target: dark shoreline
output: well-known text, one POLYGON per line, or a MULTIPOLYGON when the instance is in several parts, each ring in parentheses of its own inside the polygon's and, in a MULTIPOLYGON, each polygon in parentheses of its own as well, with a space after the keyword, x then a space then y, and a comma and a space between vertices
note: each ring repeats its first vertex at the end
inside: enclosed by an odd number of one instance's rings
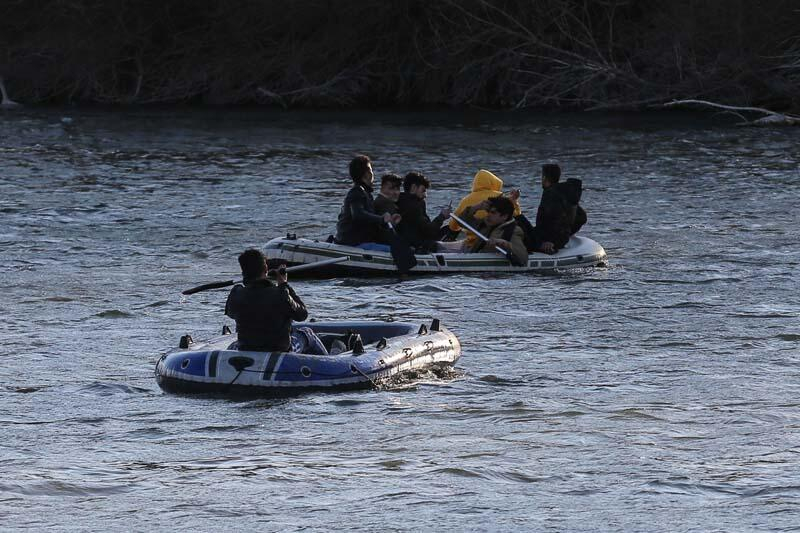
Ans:
POLYGON ((235 0, 223 4, 207 1, 33 0, 0 4, 0 71, 12 99, 24 104, 56 104, 232 106, 317 109, 506 109, 641 110, 676 99, 699 98, 734 105, 755 105, 783 111, 800 110, 800 11, 794 1, 677 1, 525 0, 441 0, 432 2, 355 0, 345 3, 309 0, 235 0))

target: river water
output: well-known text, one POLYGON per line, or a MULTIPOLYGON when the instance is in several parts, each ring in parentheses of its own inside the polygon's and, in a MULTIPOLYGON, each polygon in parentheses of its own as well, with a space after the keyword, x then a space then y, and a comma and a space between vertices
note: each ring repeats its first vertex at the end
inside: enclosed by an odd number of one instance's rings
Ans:
POLYGON ((329 530, 444 531, 740 531, 792 529, 800 522, 800 295, 796 278, 800 261, 800 129, 742 129, 711 115, 605 115, 470 113, 352 113, 29 110, 0 113, 0 347, 0 529, 100 531, 179 529, 263 531, 329 530), (540 193, 536 177, 541 163, 558 160, 568 176, 584 179, 583 203, 590 218, 582 233, 602 243, 609 255, 609 268, 553 275, 455 276, 444 278, 299 280, 293 284, 317 319, 384 318, 422 322, 437 316, 458 335, 464 348, 455 379, 425 378, 396 389, 242 401, 175 396, 162 393, 153 380, 154 361, 188 331, 197 340, 219 333, 225 290, 181 297, 181 289, 237 275, 236 254, 287 232, 318 238, 329 235, 347 186, 346 165, 357 151, 372 156, 376 172, 420 170, 432 178, 429 211, 462 197, 479 167, 491 170, 523 192, 522 205, 533 214, 540 193))

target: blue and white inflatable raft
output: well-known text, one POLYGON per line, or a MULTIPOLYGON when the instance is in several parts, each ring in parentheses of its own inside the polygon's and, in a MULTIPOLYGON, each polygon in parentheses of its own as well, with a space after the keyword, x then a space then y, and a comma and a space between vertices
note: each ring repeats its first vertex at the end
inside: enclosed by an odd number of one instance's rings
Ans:
POLYGON ((235 350, 235 336, 228 333, 203 343, 192 343, 188 336, 181 339, 181 348, 163 355, 156 364, 155 371, 158 384, 165 392, 260 396, 277 396, 324 390, 331 391, 373 388, 403 376, 429 370, 436 371, 452 367, 461 355, 461 346, 456 336, 434 319, 430 326, 398 322, 363 321, 297 322, 296 327, 309 327, 328 345, 339 339, 356 339, 346 351, 335 355, 313 355, 289 352, 262 352, 235 350))
MULTIPOLYGON (((416 254, 416 265, 407 273, 411 275, 434 275, 468 273, 482 273, 487 274, 536 272, 547 273, 579 268, 606 266, 607 256, 604 247, 589 238, 575 235, 571 237, 566 246, 554 254, 531 253, 525 266, 514 266, 505 258, 494 252, 478 253, 440 253, 416 254)), ((264 252, 271 264, 281 263, 292 266, 315 264, 315 268, 304 271, 301 276, 323 277, 330 276, 383 276, 396 274, 397 270, 390 252, 370 251, 355 247, 328 242, 312 240, 290 235, 284 238, 271 239, 265 246, 264 252)))

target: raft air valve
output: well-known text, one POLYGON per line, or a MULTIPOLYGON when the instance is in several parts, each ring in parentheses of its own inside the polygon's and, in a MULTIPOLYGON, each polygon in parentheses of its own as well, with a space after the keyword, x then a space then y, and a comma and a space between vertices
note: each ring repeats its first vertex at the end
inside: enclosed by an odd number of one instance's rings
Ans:
POLYGON ((187 334, 188 335, 181 336, 180 339, 179 344, 179 348, 184 349, 188 348, 193 342, 191 335, 187 334))

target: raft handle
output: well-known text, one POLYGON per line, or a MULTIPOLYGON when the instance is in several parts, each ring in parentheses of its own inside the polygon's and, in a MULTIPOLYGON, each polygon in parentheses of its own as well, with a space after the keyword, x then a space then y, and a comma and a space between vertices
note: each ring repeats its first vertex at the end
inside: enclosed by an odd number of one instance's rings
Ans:
POLYGON ((440 326, 440 321, 438 318, 434 318, 431 323, 430 330, 433 331, 441 331, 440 326))
POLYGON ((388 342, 386 338, 382 337, 378 342, 376 345, 376 349, 378 350, 382 350, 386 347, 388 342))
POLYGON ((232 333, 230 327, 226 324, 227 325, 223 325, 222 331, 222 335, 229 335, 232 333))
POLYGON ((421 324, 419 329, 418 331, 418 335, 425 335, 428 333, 428 329, 426 325, 425 324, 421 324))

